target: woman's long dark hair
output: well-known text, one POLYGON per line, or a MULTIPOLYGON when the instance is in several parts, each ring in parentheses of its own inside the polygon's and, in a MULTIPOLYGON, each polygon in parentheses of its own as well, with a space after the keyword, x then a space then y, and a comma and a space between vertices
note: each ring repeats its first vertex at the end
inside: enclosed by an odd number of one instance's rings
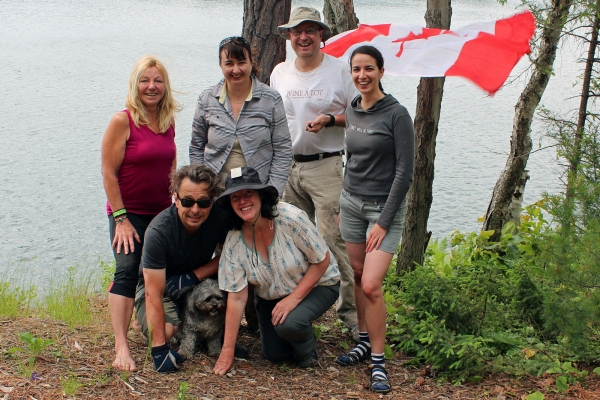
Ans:
MULTIPOLYGON (((351 69, 352 67, 352 61, 355 55, 360 54, 364 54, 370 56, 374 58, 379 69, 379 70, 383 69, 384 65, 384 59, 380 51, 376 48, 372 46, 368 45, 364 45, 356 48, 351 54, 349 62, 351 69)), ((382 85, 379 79, 379 88, 383 94, 385 93, 382 85)))
MULTIPOLYGON (((261 201, 260 215, 265 218, 272 220, 278 215, 277 208, 276 206, 279 200, 276 195, 270 195, 266 190, 257 190, 261 201)), ((231 206, 230 198, 225 201, 223 201, 222 206, 223 209, 230 212, 230 230, 241 230, 244 223, 244 220, 237 215, 231 206)))

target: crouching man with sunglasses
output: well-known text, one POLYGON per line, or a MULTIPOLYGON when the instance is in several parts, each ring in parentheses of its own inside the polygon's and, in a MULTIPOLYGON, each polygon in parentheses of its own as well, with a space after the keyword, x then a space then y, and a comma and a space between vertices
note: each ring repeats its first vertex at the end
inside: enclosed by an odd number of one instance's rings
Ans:
POLYGON ((216 247, 224 243, 227 233, 227 213, 218 207, 213 207, 213 199, 222 193, 222 186, 216 174, 207 167, 198 165, 183 166, 171 174, 171 190, 175 197, 175 203, 156 216, 149 225, 146 232, 140 270, 140 280, 136 291, 135 304, 136 314, 144 335, 151 340, 152 354, 155 368, 159 372, 165 372, 177 369, 183 358, 169 347, 170 340, 175 334, 179 323, 178 312, 180 305, 178 301, 182 295, 192 290, 195 285, 209 277, 216 277, 220 256, 213 257, 216 247))

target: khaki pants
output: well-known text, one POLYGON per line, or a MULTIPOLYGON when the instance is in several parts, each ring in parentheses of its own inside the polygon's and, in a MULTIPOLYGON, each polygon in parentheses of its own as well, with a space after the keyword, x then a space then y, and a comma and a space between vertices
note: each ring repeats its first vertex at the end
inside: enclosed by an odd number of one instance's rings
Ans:
POLYGON ((354 285, 353 272, 349 262, 344 242, 341 236, 337 222, 339 211, 339 200, 343 185, 342 156, 333 156, 325 159, 303 163, 294 161, 282 198, 283 201, 292 204, 306 212, 311 220, 316 223, 317 229, 325 240, 337 261, 341 277, 339 296, 336 309, 338 316, 348 328, 353 328, 357 323, 357 317, 354 296, 354 285))

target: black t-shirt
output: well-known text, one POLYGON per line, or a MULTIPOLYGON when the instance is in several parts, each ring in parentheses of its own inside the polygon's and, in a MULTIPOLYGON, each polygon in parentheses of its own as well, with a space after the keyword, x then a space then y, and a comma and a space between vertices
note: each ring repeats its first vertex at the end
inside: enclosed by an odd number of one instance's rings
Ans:
POLYGON ((205 264, 211 260, 217 244, 223 244, 228 232, 228 213, 214 203, 209 216, 194 235, 189 235, 185 230, 178 216, 175 204, 164 210, 153 219, 146 230, 140 269, 140 280, 142 280, 142 269, 166 269, 166 278, 187 273, 205 264))

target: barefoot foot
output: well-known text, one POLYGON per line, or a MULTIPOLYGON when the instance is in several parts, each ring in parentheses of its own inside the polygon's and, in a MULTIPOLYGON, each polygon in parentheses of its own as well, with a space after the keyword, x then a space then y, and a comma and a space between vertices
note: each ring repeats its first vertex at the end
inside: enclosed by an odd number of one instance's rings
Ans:
POLYGON ((115 368, 120 370, 133 372, 137 371, 135 363, 130 354, 128 350, 122 351, 117 351, 115 360, 112 365, 115 368))

